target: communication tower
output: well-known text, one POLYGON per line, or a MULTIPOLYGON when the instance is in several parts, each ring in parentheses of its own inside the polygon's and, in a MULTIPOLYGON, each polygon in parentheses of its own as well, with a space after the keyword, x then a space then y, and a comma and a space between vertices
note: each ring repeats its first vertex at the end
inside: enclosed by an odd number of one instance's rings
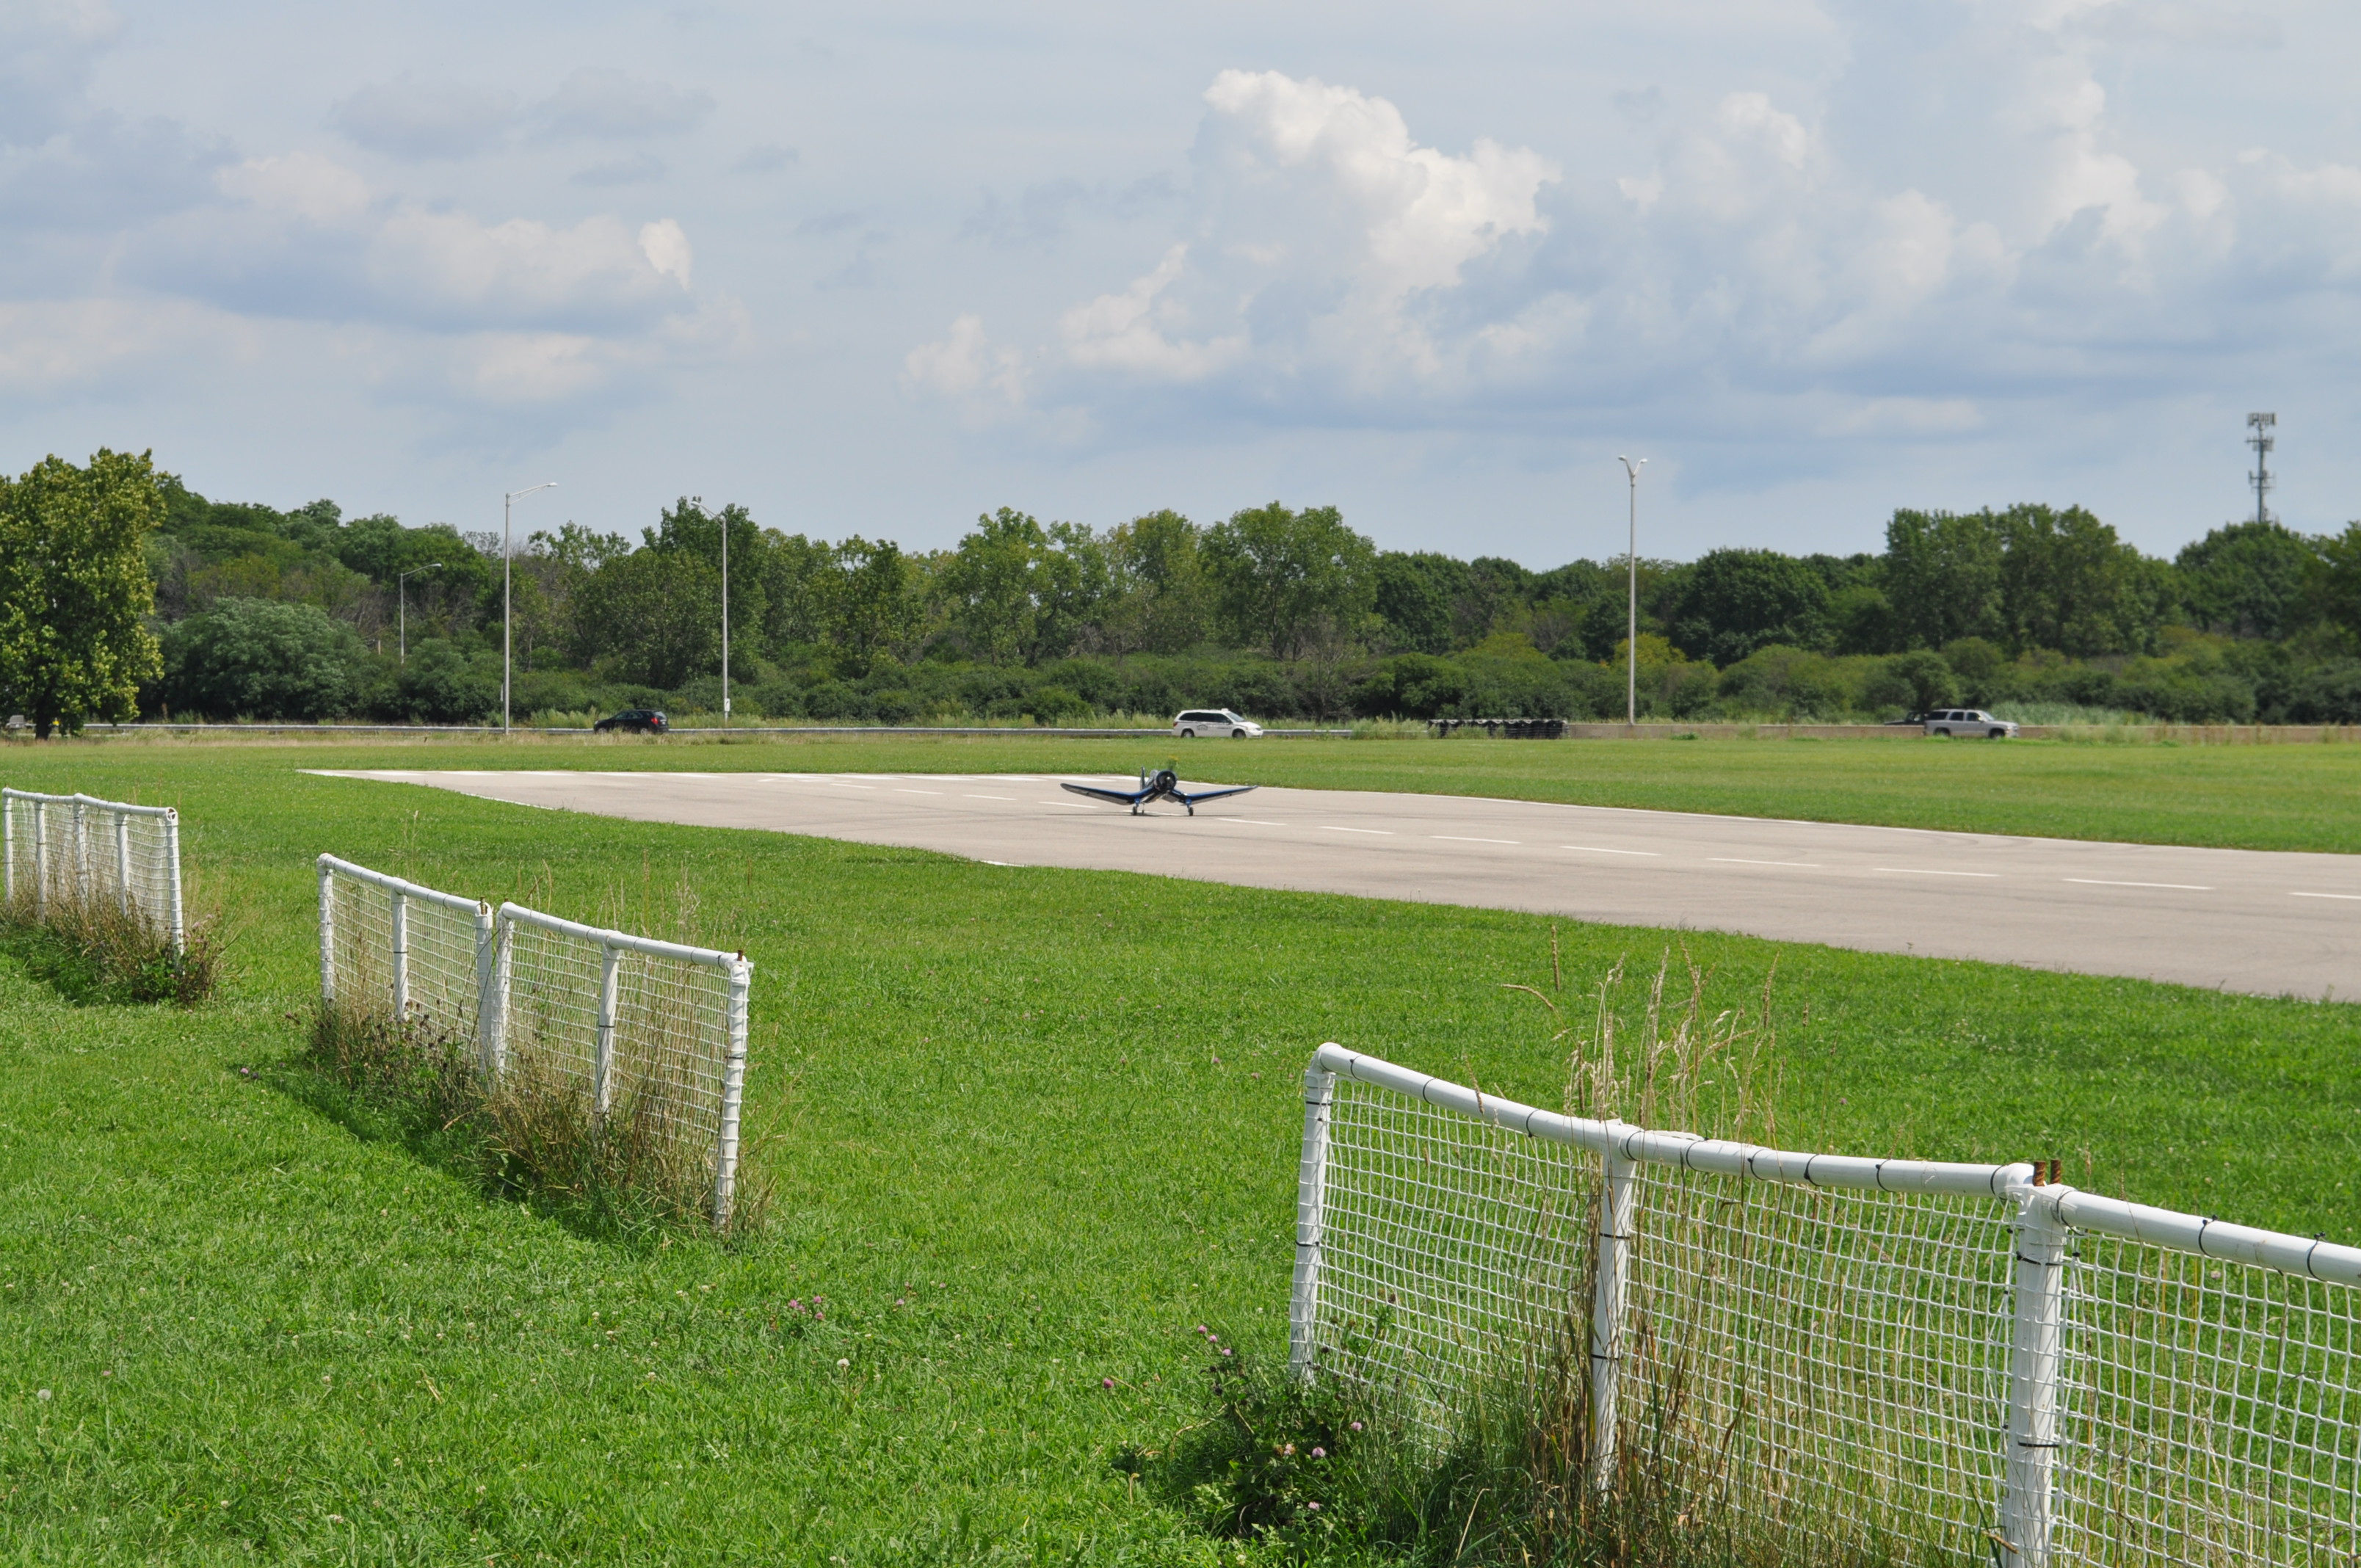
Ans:
POLYGON ((2274 482, 2268 469, 2268 457, 2275 446, 2275 438, 2270 433, 2276 426, 2276 414, 2272 412, 2250 412, 2246 421, 2251 432, 2246 442, 2257 452, 2257 467, 2248 477, 2256 493, 2257 506, 2255 520, 2257 523, 2268 523, 2274 521, 2267 506, 2267 496, 2274 482))

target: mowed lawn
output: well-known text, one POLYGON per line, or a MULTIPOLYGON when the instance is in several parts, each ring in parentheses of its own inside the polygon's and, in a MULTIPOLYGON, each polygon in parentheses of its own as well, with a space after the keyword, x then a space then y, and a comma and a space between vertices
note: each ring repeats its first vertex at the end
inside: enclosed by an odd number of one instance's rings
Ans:
MULTIPOLYGON (((1186 777, 1308 787, 1406 791, 2039 837, 2361 854, 2361 744, 2197 744, 2024 740, 1747 739, 1524 742, 1464 736, 1439 740, 1181 741, 1153 731, 1136 740, 869 737, 465 740, 359 747, 298 742, 317 766, 607 768, 793 771, 1127 773, 1177 760, 1186 777)), ((99 742, 175 751, 224 743, 141 740, 99 742)))
MULTIPOLYGON (((224 907, 236 970, 227 994, 194 1012, 71 1005, 0 958, 0 1544, 22 1562, 1211 1563, 1212 1547, 1130 1486, 1113 1457, 1195 1419, 1197 1322, 1266 1354, 1283 1349, 1302 1061, 1325 1038, 1555 1104, 1565 1067, 1540 1004, 1501 982, 1548 983, 1550 923, 1529 916, 982 863, 809 839, 622 823, 300 773, 313 765, 917 767, 882 747, 504 747, 76 746, 0 752, 5 783, 178 804, 198 901, 224 907), (642 910, 665 926, 686 886, 702 937, 756 960, 751 1123, 778 1195, 767 1232, 730 1250, 694 1237, 636 1249, 592 1238, 322 1114, 288 1069, 317 985, 312 857, 323 849, 466 894, 533 896, 564 915, 642 910)), ((2361 1009, 1699 935, 1562 925, 1568 996, 1628 960, 1630 1006, 1667 946, 1708 968, 1715 1007, 1752 1007, 1773 968, 1784 1143, 1961 1158, 2063 1157, 2070 1180, 2231 1218, 2361 1241, 2361 1009)), ((1133 767, 1138 752, 1009 742, 939 754, 944 769, 1133 767)), ((1331 766, 1360 747, 1237 749, 1257 770, 1331 766)))

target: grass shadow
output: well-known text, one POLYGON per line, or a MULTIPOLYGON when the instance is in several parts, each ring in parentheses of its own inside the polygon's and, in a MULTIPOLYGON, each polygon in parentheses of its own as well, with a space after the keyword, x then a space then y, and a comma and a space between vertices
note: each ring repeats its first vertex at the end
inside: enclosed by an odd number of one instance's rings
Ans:
POLYGON ((642 1254, 692 1241, 732 1248, 761 1229, 770 1196, 768 1184, 741 1168, 730 1229, 717 1236, 710 1223, 710 1175, 676 1153, 653 1097, 627 1091, 601 1116, 577 1088, 514 1059, 498 1085, 487 1085, 475 1064, 473 1040, 446 1036, 420 1020, 399 1025, 388 1019, 329 1009, 317 1016, 306 1048, 262 1069, 258 1075, 278 1091, 364 1141, 398 1146, 421 1163, 467 1180, 489 1201, 515 1203, 588 1241, 642 1254))

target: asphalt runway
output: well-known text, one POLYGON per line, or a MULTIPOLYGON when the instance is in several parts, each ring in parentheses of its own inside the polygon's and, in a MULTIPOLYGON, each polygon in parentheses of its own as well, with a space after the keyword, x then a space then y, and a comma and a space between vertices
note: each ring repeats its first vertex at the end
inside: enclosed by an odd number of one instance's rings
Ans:
POLYGON ((1131 788, 1134 780, 1090 775, 930 775, 366 771, 326 775, 425 785, 496 800, 633 819, 785 832, 930 850, 1000 864, 1119 870, 1244 885, 1510 909, 1637 926, 1720 930, 1860 949, 1962 958, 2309 998, 2361 995, 2361 857, 2028 839, 1437 795, 1268 788, 1208 805, 1192 818, 1172 806, 1138 817, 1062 792, 1060 779, 1131 788))

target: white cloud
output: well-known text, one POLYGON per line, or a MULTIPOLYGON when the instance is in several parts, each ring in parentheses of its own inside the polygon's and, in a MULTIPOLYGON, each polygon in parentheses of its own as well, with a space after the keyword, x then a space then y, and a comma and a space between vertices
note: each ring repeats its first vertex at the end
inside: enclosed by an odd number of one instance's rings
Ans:
POLYGON ((218 173, 215 182, 224 194, 270 212, 296 216, 314 225, 342 225, 357 219, 373 204, 368 184, 358 173, 315 153, 295 153, 247 160, 218 173))
POLYGON ((929 393, 961 400, 986 398, 1011 404, 1023 401, 1022 355, 1013 348, 994 347, 989 341, 980 316, 969 314, 955 319, 947 338, 912 349, 905 357, 903 380, 906 391, 929 393))

